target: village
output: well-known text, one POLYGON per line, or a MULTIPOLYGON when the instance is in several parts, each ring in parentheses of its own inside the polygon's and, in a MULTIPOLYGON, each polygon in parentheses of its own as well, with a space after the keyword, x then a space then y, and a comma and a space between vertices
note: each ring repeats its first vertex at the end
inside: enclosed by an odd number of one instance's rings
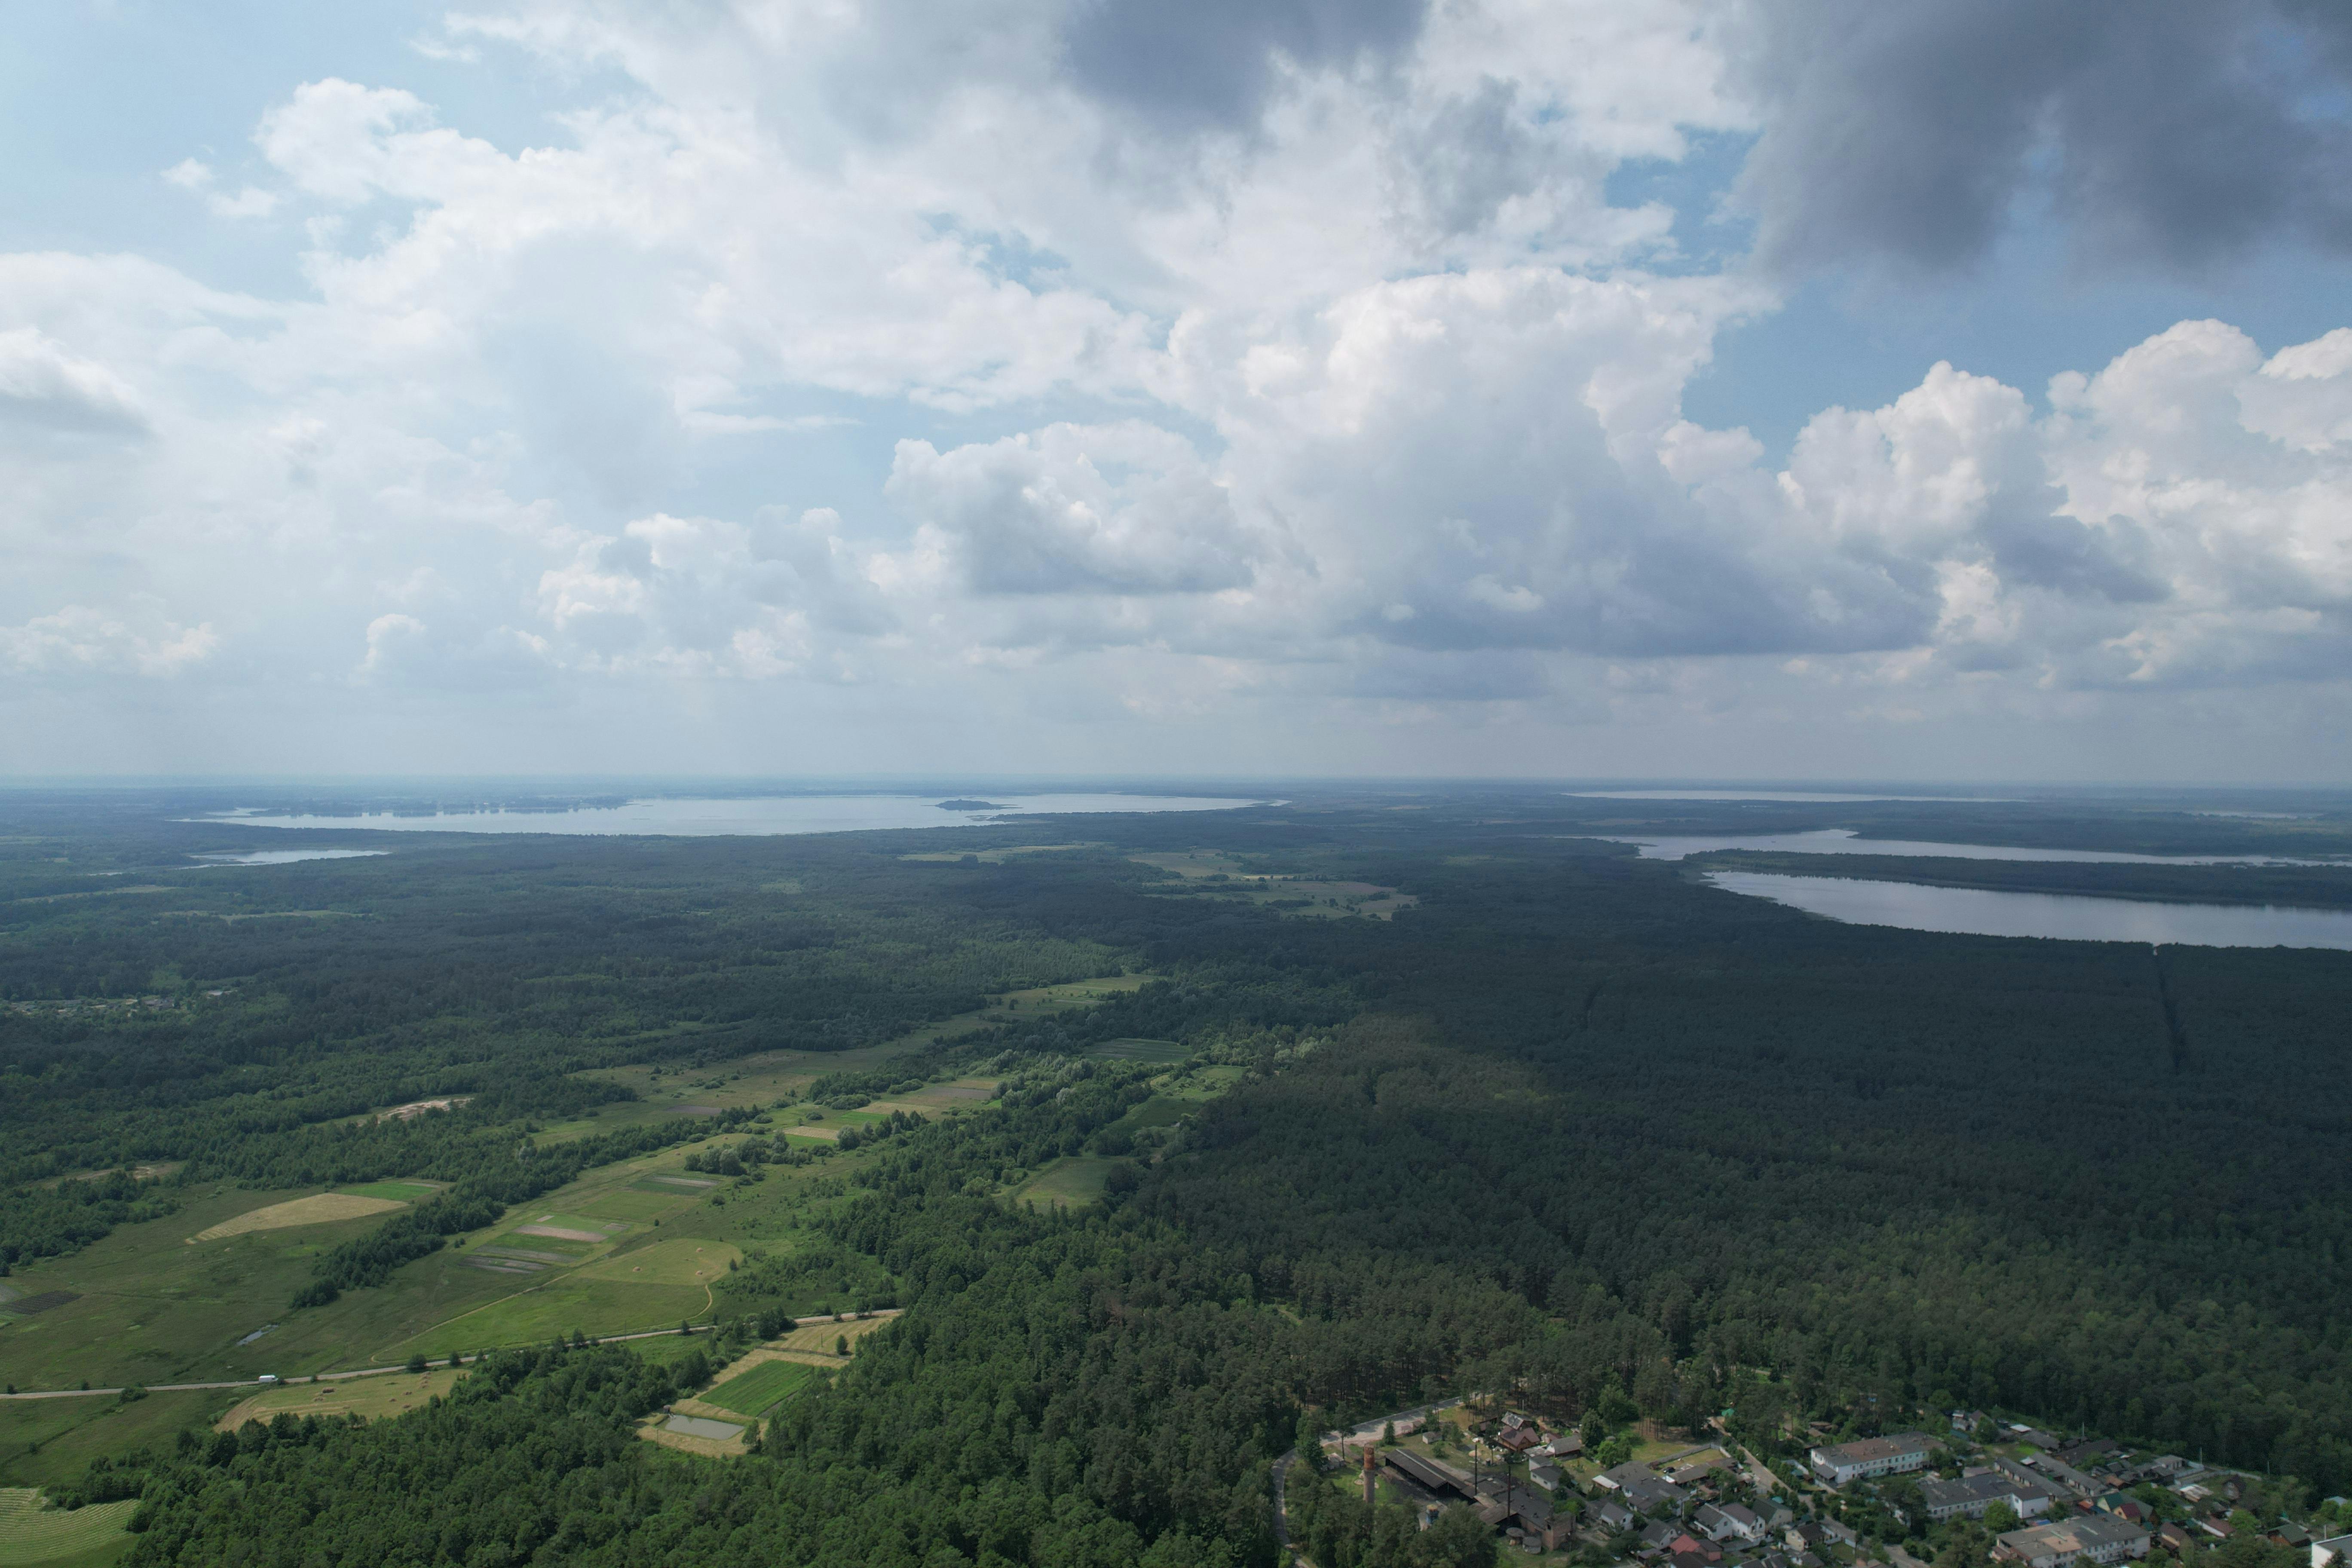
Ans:
MULTIPOLYGON (((1424 1406, 1321 1438, 1322 1482, 1373 1506, 1403 1504, 1424 1531, 1465 1510, 1498 1536, 1508 1558, 1594 1568, 1620 1563, 1669 1568, 2046 1568, 2137 1562, 2178 1568, 2214 1554, 2210 1568, 2352 1567, 2352 1503, 2338 1496, 2313 1505, 2297 1484, 2092 1436, 2067 1437, 1972 1410, 1920 1417, 1918 1428, 1859 1438, 1816 1426, 1769 1464, 1728 1434, 1720 1417, 1680 1442, 1647 1425, 1606 1439, 1594 1425, 1562 1426, 1490 1399, 1424 1406)), ((1286 1488, 1277 1475, 1277 1527, 1293 1559, 1320 1568, 1311 1538, 1282 1500, 1307 1480, 1295 1461, 1286 1488)))

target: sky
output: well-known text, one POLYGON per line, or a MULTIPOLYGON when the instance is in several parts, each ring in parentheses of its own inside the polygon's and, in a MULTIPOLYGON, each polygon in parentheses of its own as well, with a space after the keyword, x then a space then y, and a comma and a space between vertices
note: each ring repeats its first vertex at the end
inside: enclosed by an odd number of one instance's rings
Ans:
POLYGON ((0 775, 439 773, 1612 776, 2346 783, 2352 766, 2352 11, 2317 0, 1948 0, 1899 7, 1857 0, 498 0, 480 5, 62 0, 13 18, 0 103, 0 775))

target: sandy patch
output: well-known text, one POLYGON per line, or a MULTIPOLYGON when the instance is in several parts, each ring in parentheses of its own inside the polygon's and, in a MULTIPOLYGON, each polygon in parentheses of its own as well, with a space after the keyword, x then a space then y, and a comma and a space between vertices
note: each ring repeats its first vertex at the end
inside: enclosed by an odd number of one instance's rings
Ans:
POLYGON ((341 1194, 322 1194, 262 1207, 217 1224, 187 1239, 192 1242, 208 1241, 252 1232, 306 1226, 383 1213, 409 1205, 391 1200, 341 1194))
POLYGON ((459 1096, 415 1101, 394 1107, 381 1113, 377 1120, 395 1119, 409 1120, 430 1110, 450 1110, 469 1102, 471 1096, 459 1096))
POLYGON ((512 1234, 539 1237, 586 1243, 602 1243, 611 1238, 600 1232, 535 1224, 518 1227, 512 1234))

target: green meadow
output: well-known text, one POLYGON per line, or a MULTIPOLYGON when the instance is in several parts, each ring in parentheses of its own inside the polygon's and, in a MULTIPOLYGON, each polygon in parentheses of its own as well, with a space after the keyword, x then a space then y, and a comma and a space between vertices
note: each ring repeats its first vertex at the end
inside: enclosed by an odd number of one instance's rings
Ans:
POLYGON ((0 1489, 0 1568, 92 1568, 113 1562, 132 1542, 126 1523, 139 1506, 136 1500, 98 1504, 69 1511, 43 1508, 39 1492, 23 1489, 0 1489))

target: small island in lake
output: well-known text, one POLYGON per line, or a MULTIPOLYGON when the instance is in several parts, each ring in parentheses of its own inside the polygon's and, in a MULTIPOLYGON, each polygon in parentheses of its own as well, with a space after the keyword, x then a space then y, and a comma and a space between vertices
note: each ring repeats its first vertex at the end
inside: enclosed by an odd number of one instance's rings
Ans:
POLYGON ((1019 809, 1017 806, 969 799, 953 799, 938 803, 939 808, 953 811, 976 812, 1003 811, 1019 809))

